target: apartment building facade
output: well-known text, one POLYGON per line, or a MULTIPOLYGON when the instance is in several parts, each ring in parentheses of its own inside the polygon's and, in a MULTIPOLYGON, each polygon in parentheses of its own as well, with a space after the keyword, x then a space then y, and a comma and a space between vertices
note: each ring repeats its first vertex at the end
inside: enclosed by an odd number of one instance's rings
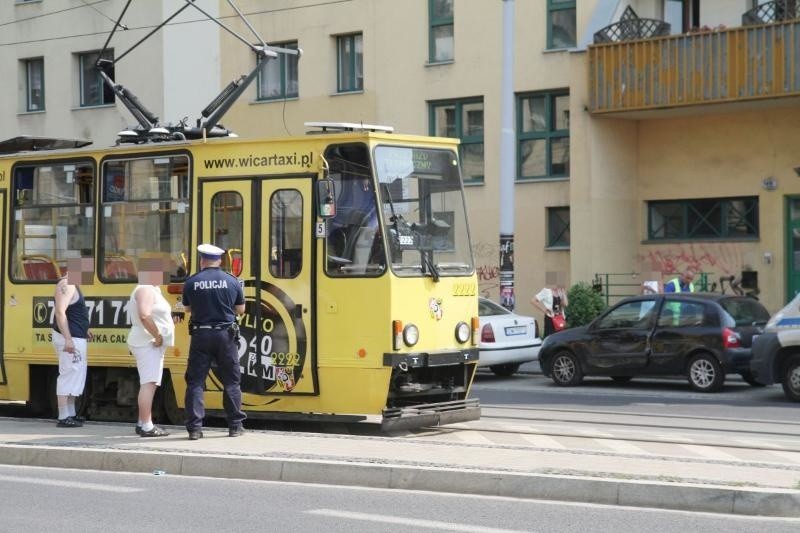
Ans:
MULTIPOLYGON (((5 139, 21 135, 87 139, 101 146, 113 145, 119 132, 136 122, 103 82, 94 66, 126 4, 125 0, 90 1, 72 0, 14 0, 0 3, 0 57, 5 75, 0 78, 0 93, 4 95, 4 103, 0 107, 0 138, 5 139)), ((148 1, 146 10, 133 1, 102 56, 113 63, 109 71, 116 81, 132 91, 150 111, 166 122, 175 122, 187 117, 195 118, 220 89, 219 66, 219 27, 196 9, 187 8, 167 26, 131 50, 143 38, 167 17, 186 4, 181 0, 148 1)), ((218 14, 218 0, 197 0, 198 5, 212 14, 218 14)))
MULTIPOLYGON (((800 241, 795 235, 800 208, 800 161, 790 148, 797 129, 798 13, 792 0, 516 0, 514 22, 515 178, 514 182, 516 298, 520 312, 531 312, 529 297, 545 284, 548 272, 564 272, 568 283, 602 281, 606 294, 634 294, 645 277, 660 276, 663 282, 690 265, 700 270, 707 289, 732 290, 722 279, 732 278, 774 310, 800 289, 800 241)), ((303 48, 300 61, 275 62, 231 113, 236 129, 249 136, 300 132, 303 121, 320 120, 390 124, 401 131, 460 137, 474 250, 483 293, 497 297, 500 189, 502 1, 422 0, 411 2, 344 0, 310 4, 287 0, 265 7, 257 1, 239 2, 268 42, 303 48)), ((245 71, 252 60, 231 37, 222 36, 223 80, 245 71)))
MULTIPOLYGON (((799 127, 800 31, 796 1, 782 0, 514 0, 514 203, 516 301, 519 312, 534 313, 528 299, 545 284, 548 272, 564 272, 567 284, 598 279, 620 285, 604 288, 607 293, 632 294, 646 275, 666 278, 690 265, 702 271, 710 285, 732 275, 774 311, 800 289, 800 159, 791 149, 799 127)), ((460 137, 472 241, 482 294, 497 298, 499 282, 500 166, 503 0, 274 0, 238 0, 236 4, 267 43, 304 50, 300 59, 285 55, 263 63, 258 78, 222 121, 242 136, 269 137, 303 133, 306 121, 358 122, 390 125, 400 132, 460 137)), ((133 121, 121 106, 81 106, 80 52, 100 50, 112 23, 97 14, 95 34, 58 41, 29 42, 29 35, 58 35, 64 19, 49 29, 34 20, 19 23, 2 51, 4 64, 18 65, 18 78, 2 80, 6 94, 18 93, 16 110, 2 109, 5 127, 16 124, 18 133, 81 136, 105 129, 112 134, 133 121), (27 60, 45 59, 45 112, 27 106, 36 98, 27 60)), ((238 38, 259 42, 225 0, 208 2, 239 37, 218 28, 202 34, 199 23, 167 26, 182 42, 150 41, 117 65, 117 80, 130 87, 165 120, 194 116, 222 86, 255 68, 255 56, 238 38)), ((49 11, 48 0, 1 7, 2 20, 18 19, 22 9, 49 11)), ((113 0, 94 6, 114 18, 123 2, 113 0)), ((132 44, 152 22, 147 18, 127 38, 132 44)), ((169 10, 165 1, 163 12, 146 15, 160 21, 169 10)))

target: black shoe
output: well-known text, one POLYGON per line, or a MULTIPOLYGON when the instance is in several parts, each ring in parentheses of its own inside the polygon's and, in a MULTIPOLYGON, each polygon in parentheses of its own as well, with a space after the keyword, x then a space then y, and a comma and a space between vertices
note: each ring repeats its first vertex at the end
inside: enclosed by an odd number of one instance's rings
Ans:
MULTIPOLYGON (((141 437, 159 437, 168 436, 169 432, 155 425, 151 430, 147 431, 140 429, 140 433, 139 433, 141 437)), ((191 440, 191 433, 190 438, 191 440)))
POLYGON ((143 432, 142 427, 143 426, 136 425, 135 428, 135 433, 140 436, 141 436, 142 432, 143 432))
POLYGON ((189 431, 189 437, 188 435, 189 440, 198 440, 202 438, 203 438, 203 432, 199 430, 195 430, 193 431, 189 431))
POLYGON ((237 437, 241 436, 245 434, 245 430, 242 426, 235 428, 230 428, 229 431, 229 437, 237 437))
POLYGON ((66 428, 78 427, 82 427, 84 425, 79 421, 72 417, 68 417, 64 419, 59 419, 57 423, 57 427, 66 428))

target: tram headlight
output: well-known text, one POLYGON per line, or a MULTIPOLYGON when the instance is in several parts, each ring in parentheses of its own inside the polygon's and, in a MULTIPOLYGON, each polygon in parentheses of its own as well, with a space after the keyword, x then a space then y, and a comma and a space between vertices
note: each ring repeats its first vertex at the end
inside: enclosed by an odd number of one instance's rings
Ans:
POLYGON ((417 326, 413 324, 408 324, 403 330, 403 340, 406 345, 410 347, 415 345, 419 339, 419 331, 417 326))
POLYGON ((458 323, 455 329, 455 334, 456 340, 460 343, 465 343, 469 340, 471 332, 470 326, 466 323, 462 321, 458 323))

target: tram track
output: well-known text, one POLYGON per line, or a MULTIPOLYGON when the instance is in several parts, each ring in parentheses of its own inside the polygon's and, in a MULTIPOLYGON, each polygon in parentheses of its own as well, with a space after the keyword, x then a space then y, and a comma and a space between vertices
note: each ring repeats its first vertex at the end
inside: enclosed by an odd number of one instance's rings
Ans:
POLYGON ((626 412, 553 408, 512 407, 493 405, 484 405, 481 420, 473 422, 448 426, 447 431, 456 430, 498 436, 503 434, 536 436, 603 441, 624 441, 633 443, 702 446, 746 450, 769 450, 800 453, 800 423, 772 420, 756 420, 741 418, 724 418, 689 415, 667 415, 660 413, 630 413, 626 412), (501 411, 521 412, 521 415, 506 414, 501 411))

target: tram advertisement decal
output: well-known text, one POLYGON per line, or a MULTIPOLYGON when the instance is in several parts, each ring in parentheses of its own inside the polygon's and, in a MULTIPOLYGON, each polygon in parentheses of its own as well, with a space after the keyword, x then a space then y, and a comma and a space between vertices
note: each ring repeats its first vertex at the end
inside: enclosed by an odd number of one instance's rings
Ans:
MULTIPOLYGON (((127 335, 131 325, 130 318, 128 314, 129 297, 94 297, 84 296, 90 319, 90 331, 93 337, 90 342, 98 345, 115 346, 127 344, 127 335)), ((52 338, 52 328, 55 304, 53 297, 34 297, 32 311, 33 345, 50 345, 52 338)))
MULTIPOLYGON (((259 282, 260 303, 256 301, 256 281, 246 281, 244 285, 246 308, 239 321, 240 331, 238 350, 241 372, 241 388, 243 392, 258 395, 268 395, 297 392, 305 393, 313 392, 313 380, 305 378, 304 368, 308 359, 308 345, 306 331, 299 308, 281 289, 269 283, 259 282)), ((212 381, 222 390, 222 384, 216 372, 212 372, 212 381)))

